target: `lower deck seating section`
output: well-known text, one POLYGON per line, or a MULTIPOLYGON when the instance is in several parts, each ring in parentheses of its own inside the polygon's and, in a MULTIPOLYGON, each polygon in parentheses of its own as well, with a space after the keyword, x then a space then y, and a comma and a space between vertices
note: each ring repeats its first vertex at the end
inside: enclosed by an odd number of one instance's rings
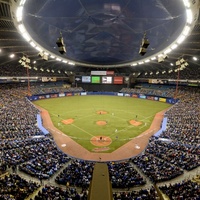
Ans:
POLYGON ((8 89, 2 90, 0 87, 0 122, 1 120, 0 127, 0 139, 22 139, 26 137, 29 137, 37 135, 42 135, 42 134, 36 125, 37 123, 36 119, 36 115, 39 111, 31 104, 29 102, 25 97, 20 96, 20 92, 14 89, 15 90, 8 89))
POLYGON ((182 174, 183 174, 183 169, 182 169, 167 162, 156 157, 155 156, 148 153, 144 153, 144 154, 133 159, 132 158, 133 163, 137 165, 147 177, 149 177, 152 182, 155 183, 166 181, 170 180, 182 174))
POLYGON ((45 186, 38 194, 34 199, 37 200, 47 200, 45 199, 54 200, 87 200, 88 192, 87 190, 86 190, 79 192, 74 188, 66 188, 64 191, 62 188, 53 186, 45 186))
POLYGON ((91 180, 92 178, 92 174, 94 166, 94 163, 92 162, 88 162, 81 160, 72 160, 70 164, 56 177, 55 181, 59 184, 67 185, 72 186, 86 188, 88 188, 91 180))
POLYGON ((146 150, 146 152, 147 152, 173 165, 175 165, 182 168, 183 169, 187 170, 191 170, 199 166, 200 166, 200 157, 197 155, 195 150, 193 155, 192 151, 191 153, 188 151, 183 151, 176 149, 176 148, 175 144, 173 147, 171 144, 171 142, 166 142, 155 139, 152 138, 146 150))
POLYGON ((199 124, 200 116, 200 105, 199 101, 200 97, 200 93, 199 90, 194 90, 190 89, 189 91, 184 91, 184 94, 179 102, 173 106, 173 108, 166 112, 166 117, 168 118, 167 125, 167 129, 159 136, 161 137, 174 140, 183 143, 187 145, 196 145, 196 146, 200 144, 200 122, 199 124))
POLYGON ((179 200, 199 200, 200 198, 200 184, 195 182, 193 182, 190 180, 185 180, 180 183, 178 183, 162 186, 158 188, 171 199, 174 200, 174 199, 179 200))
POLYGON ((111 181, 113 189, 114 188, 129 188, 131 187, 144 185, 146 182, 142 176, 134 169, 130 162, 114 163, 110 163, 112 162, 108 163, 108 167, 111 181))
POLYGON ((154 187, 150 187, 152 188, 145 189, 141 189, 137 191, 130 191, 118 192, 120 193, 115 192, 113 195, 113 199, 116 200, 154 200, 159 199, 157 192, 154 187))
POLYGON ((56 172, 66 163, 70 160, 68 156, 57 149, 56 145, 50 142, 50 143, 46 145, 42 145, 43 147, 43 154, 41 150, 37 150, 40 151, 38 155, 34 159, 30 159, 30 160, 24 163, 19 166, 19 170, 20 170, 32 176, 36 177, 40 179, 47 179, 49 178, 56 172), (47 149, 47 151, 45 150, 44 149, 47 149))
POLYGON ((36 183, 31 181, 27 181, 23 179, 19 176, 15 174, 11 174, 11 175, 0 178, 0 199, 3 200, 21 200, 26 198, 36 190, 41 186, 36 183))

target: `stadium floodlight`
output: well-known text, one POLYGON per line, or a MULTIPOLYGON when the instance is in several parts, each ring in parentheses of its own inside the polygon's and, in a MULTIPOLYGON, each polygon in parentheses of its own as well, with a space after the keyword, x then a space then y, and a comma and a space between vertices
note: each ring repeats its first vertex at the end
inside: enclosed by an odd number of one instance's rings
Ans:
POLYGON ((146 50, 150 44, 147 37, 146 36, 146 32, 145 32, 143 37, 141 43, 139 51, 139 53, 142 57, 143 56, 145 55, 147 51, 146 50))
POLYGON ((60 31, 60 37, 58 38, 57 39, 56 43, 59 49, 59 52, 62 54, 66 53, 66 48, 64 42, 64 40, 62 36, 62 34, 60 31))

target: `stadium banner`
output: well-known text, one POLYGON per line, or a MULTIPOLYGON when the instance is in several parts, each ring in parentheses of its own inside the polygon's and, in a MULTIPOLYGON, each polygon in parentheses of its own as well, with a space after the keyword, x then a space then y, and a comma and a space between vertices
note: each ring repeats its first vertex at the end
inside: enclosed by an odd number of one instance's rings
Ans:
POLYGON ((59 97, 64 97, 65 95, 65 93, 59 93, 59 97))
POLYGON ((37 96, 29 96, 31 97, 27 97, 30 101, 34 101, 39 100, 39 97, 37 96))
POLYGON ((123 96, 125 94, 121 93, 117 93, 117 96, 123 96))
POLYGON ((154 100, 157 101, 160 99, 158 97, 154 97, 154 100))
POLYGON ((37 98, 41 99, 45 99, 46 98, 45 95, 42 95, 37 98))
POLYGON ((143 99, 146 99, 146 96, 142 94, 141 95, 140 93, 139 98, 143 99))
POLYGON ((53 98, 57 98, 58 96, 58 94, 51 94, 50 97, 53 98))
POLYGON ((107 71, 91 71, 91 75, 98 75, 102 76, 103 75, 107 75, 107 71))
POLYGON ((155 100, 153 96, 147 96, 147 99, 150 100, 155 100))
POLYGON ((113 83, 116 84, 123 84, 123 77, 114 77, 114 79, 113 83))
POLYGON ((155 84, 166 84, 168 81, 167 80, 157 79, 148 79, 148 83, 155 84))
POLYGON ((180 99, 176 99, 171 98, 167 99, 166 103, 173 104, 177 103, 179 100, 180 99))
POLYGON ((55 77, 42 77, 42 82, 56 82, 57 80, 57 78, 55 77))
POLYGON ((74 96, 80 96, 80 93, 74 93, 74 96))
POLYGON ((66 96, 73 96, 73 94, 71 93, 66 93, 66 96))
POLYGON ((114 71, 106 71, 106 75, 114 75, 114 71))
POLYGON ((101 83, 101 79, 100 76, 92 76, 91 79, 91 83, 92 83, 96 84, 101 83))
POLYGON ((138 98, 138 95, 136 94, 132 94, 133 99, 134 98, 138 98))
POLYGON ((112 82, 112 77, 110 76, 102 76, 102 84, 111 84, 112 82))
POLYGON ((179 100, 180 99, 167 98, 154 96, 150 96, 142 94, 123 93, 112 92, 79 92, 75 93, 69 93, 51 94, 39 95, 27 96, 27 97, 30 101, 34 101, 44 99, 60 97, 69 96, 76 96, 97 95, 107 95, 118 96, 123 97, 121 96, 129 97, 145 99, 150 100, 158 101, 166 103, 173 104, 177 103, 179 100))
POLYGON ((166 98, 159 98, 159 101, 162 102, 166 102, 166 98))
POLYGON ((82 76, 82 83, 90 83, 91 81, 91 76, 82 76))
POLYGON ((83 96, 87 95, 87 92, 81 92, 81 96, 83 96))

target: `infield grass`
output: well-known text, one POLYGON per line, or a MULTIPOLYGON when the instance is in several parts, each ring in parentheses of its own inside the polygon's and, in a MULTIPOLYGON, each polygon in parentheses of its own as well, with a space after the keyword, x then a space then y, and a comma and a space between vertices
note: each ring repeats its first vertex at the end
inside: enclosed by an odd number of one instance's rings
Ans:
POLYGON ((90 139, 94 136, 107 136, 111 138, 113 142, 109 145, 109 149, 105 152, 111 152, 127 142, 133 138, 137 136, 149 128, 156 113, 170 107, 170 104, 154 101, 149 100, 145 100, 127 97, 109 96, 74 96, 70 97, 54 98, 36 101, 33 103, 45 109, 49 112, 51 118, 54 125, 65 134, 66 134, 78 143, 90 151, 94 150, 95 146, 91 144, 90 139), (74 123, 67 125, 63 123, 62 124, 62 120, 66 120, 69 119, 74 119, 74 123), (141 122, 141 125, 137 126, 134 126, 129 123, 130 120, 141 122), (108 123, 102 127, 96 124, 97 121, 105 121, 108 123), (108 114, 97 114, 98 111, 106 111, 108 114))

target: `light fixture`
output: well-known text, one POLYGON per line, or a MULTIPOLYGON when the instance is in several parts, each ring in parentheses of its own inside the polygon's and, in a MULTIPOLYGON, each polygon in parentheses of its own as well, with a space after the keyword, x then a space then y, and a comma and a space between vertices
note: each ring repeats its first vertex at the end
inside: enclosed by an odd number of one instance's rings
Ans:
POLYGON ((193 60, 197 61, 198 60, 197 57, 193 57, 193 60))
POLYGON ((143 56, 146 54, 147 50, 146 50, 148 47, 150 43, 149 42, 146 36, 146 32, 145 32, 143 37, 142 40, 139 51, 139 53, 142 57, 143 56))
POLYGON ((23 55, 18 62, 22 65, 20 66, 24 66, 23 67, 31 69, 30 63, 31 61, 30 60, 27 56, 23 55))
POLYGON ((42 58, 43 60, 47 61, 48 59, 48 55, 44 54, 43 52, 39 52, 38 56, 42 58))
POLYGON ((62 38, 62 34, 60 31, 60 37, 58 38, 57 39, 56 43, 59 49, 59 52, 62 54, 66 53, 66 50, 63 37, 62 38))
POLYGON ((10 58, 14 58, 15 56, 15 54, 10 54, 9 56, 10 58))
POLYGON ((176 61, 176 66, 179 68, 175 69, 175 72, 185 69, 189 64, 188 63, 184 58, 181 58, 176 61))
POLYGON ((168 58, 168 56, 166 55, 160 54, 162 55, 158 55, 158 62, 160 63, 164 61, 164 60, 168 58))

